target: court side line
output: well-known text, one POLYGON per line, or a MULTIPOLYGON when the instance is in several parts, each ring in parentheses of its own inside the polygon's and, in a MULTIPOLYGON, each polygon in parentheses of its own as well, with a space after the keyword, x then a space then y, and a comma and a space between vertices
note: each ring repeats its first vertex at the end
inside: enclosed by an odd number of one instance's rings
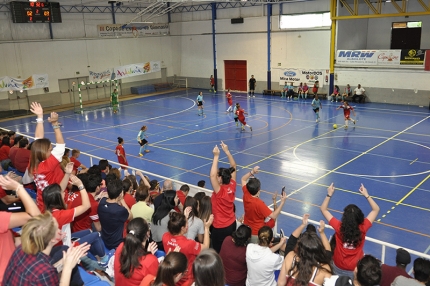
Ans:
POLYGON ((359 158, 363 156, 394 138, 400 135, 406 131, 414 127, 424 121, 430 118, 430 116, 428 116, 423 119, 405 129, 401 131, 389 138, 362 153, 348 161, 335 168, 331 170, 327 173, 315 179, 302 187, 291 193, 287 196, 290 196, 298 192, 321 179, 325 177, 343 167, 359 158))
POLYGON ((425 178, 419 183, 410 191, 402 198, 394 205, 396 206, 391 207, 391 209, 386 212, 383 216, 376 221, 380 222, 382 218, 384 218, 393 210, 399 205, 408 197, 417 189, 426 181, 430 178, 430 175, 429 175, 425 178))

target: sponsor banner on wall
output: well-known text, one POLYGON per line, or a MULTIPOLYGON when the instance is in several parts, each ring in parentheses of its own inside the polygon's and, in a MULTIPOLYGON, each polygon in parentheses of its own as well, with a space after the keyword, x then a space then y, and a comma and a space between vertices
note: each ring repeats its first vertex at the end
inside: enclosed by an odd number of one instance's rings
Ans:
POLYGON ((16 91, 32 89, 49 87, 49 82, 47 74, 34 74, 24 79, 9 77, 8 76, 0 77, 0 91, 5 91, 16 90, 16 91))
POLYGON ((424 65, 424 61, 425 51, 427 50, 421 49, 402 49, 401 52, 400 64, 403 65, 424 65))
POLYGON ((112 37, 134 37, 156 35, 165 35, 169 34, 169 23, 161 23, 157 24, 153 23, 149 23, 147 24, 139 24, 134 27, 125 27, 125 24, 107 24, 97 25, 97 28, 99 37, 107 38, 112 37))
POLYGON ((112 69, 108 69, 106 70, 101 72, 97 72, 89 71, 89 81, 92 82, 97 82, 102 81, 111 80, 115 78, 115 74, 114 74, 112 69))
POLYGON ((377 65, 378 63, 378 57, 379 53, 376 53, 379 51, 373 50, 337 50, 336 64, 345 65, 377 65))
POLYGON ((283 87, 286 81, 288 85, 290 83, 297 87, 301 83, 308 83, 306 84, 312 87, 315 81, 319 81, 319 86, 322 87, 326 84, 328 84, 329 72, 328 70, 301 69, 279 69, 279 84, 283 87))
POLYGON ((400 65, 401 50, 380 50, 378 51, 377 52, 378 56, 377 57, 377 65, 400 65))
POLYGON ((161 71, 161 65, 160 61, 149 61, 151 62, 133 64, 115 67, 114 69, 115 79, 120 79, 135 76, 141 75, 149 73, 157 72, 161 71))

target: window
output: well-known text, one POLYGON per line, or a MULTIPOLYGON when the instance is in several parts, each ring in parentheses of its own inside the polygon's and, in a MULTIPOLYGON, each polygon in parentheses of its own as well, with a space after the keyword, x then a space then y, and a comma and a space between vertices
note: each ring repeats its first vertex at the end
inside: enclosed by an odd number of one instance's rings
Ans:
POLYGON ((391 42, 390 49, 420 49, 421 35, 422 28, 422 24, 421 20, 416 22, 393 22, 391 32, 391 42))
POLYGON ((309 28, 313 28, 330 27, 331 25, 330 12, 324 12, 326 13, 310 14, 288 15, 280 15, 280 29, 294 29, 309 28))

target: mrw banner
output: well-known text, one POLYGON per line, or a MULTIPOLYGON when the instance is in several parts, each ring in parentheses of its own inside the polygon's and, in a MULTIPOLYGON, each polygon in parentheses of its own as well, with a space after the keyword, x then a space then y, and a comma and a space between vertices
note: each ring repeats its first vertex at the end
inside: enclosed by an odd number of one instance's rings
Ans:
POLYGON ((8 76, 0 77, 0 91, 5 91, 16 90, 16 91, 32 89, 40 88, 49 87, 49 82, 47 74, 34 74, 24 79, 9 77, 8 76))
POLYGON ((411 49, 407 50, 404 49, 400 50, 337 50, 336 64, 340 65, 351 66, 389 66, 412 65, 424 65, 424 58, 425 50, 422 49, 420 50, 411 49))
POLYGON ((114 75, 115 75, 114 79, 119 79, 136 76, 145 74, 150 73, 157 72, 161 71, 161 65, 160 61, 149 61, 151 62, 133 64, 121 66, 118 66, 114 68, 114 75))
POLYGON ((328 80, 329 72, 328 70, 300 69, 279 69, 279 84, 284 87, 285 82, 288 84, 293 83, 293 85, 297 87, 301 83, 307 83, 307 85, 312 87, 315 82, 319 80, 319 86, 322 87, 326 84, 328 84, 328 80))

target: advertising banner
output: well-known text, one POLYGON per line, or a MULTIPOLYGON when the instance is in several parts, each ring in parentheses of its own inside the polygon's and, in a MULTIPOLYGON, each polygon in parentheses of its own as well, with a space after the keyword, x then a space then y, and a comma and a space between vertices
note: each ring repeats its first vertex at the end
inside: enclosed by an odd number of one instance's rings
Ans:
POLYGON ((293 83, 294 86, 298 86, 301 83, 308 83, 306 84, 312 87, 315 81, 319 81, 319 86, 322 87, 326 84, 328 84, 329 72, 328 70, 324 70, 302 69, 279 69, 279 84, 284 87, 285 82, 289 83, 293 83))
POLYGON ((129 38, 142 36, 159 35, 169 35, 169 23, 162 23, 156 24, 152 23, 144 24, 140 23, 133 27, 125 27, 125 24, 109 24, 97 25, 98 35, 103 38, 124 37, 129 37, 129 38))
POLYGON ((161 71, 161 65, 160 61, 149 61, 151 62, 133 64, 115 67, 114 70, 114 75, 115 75, 114 79, 118 79, 130 77, 135 76, 161 71))
POLYGON ((24 79, 8 77, 9 76, 0 77, 0 91, 8 91, 13 90, 17 91, 24 90, 40 88, 49 87, 49 82, 47 74, 34 74, 24 79))
POLYGON ((401 52, 400 64, 403 65, 424 65, 424 61, 425 51, 427 50, 421 49, 402 49, 401 52))
POLYGON ((108 69, 106 70, 101 72, 97 72, 89 71, 89 81, 92 82, 96 82, 108 80, 112 80, 115 78, 115 74, 113 73, 112 69, 108 69))
POLYGON ((378 63, 378 55, 379 55, 378 51, 374 50, 337 50, 336 64, 345 65, 377 65, 378 63))
POLYGON ((381 50, 377 51, 378 56, 377 57, 377 65, 400 65, 400 60, 401 50, 381 50))
POLYGON ((404 49, 400 50, 337 50, 336 64, 340 65, 355 66, 386 66, 415 65, 424 65, 424 61, 425 49, 404 49))

